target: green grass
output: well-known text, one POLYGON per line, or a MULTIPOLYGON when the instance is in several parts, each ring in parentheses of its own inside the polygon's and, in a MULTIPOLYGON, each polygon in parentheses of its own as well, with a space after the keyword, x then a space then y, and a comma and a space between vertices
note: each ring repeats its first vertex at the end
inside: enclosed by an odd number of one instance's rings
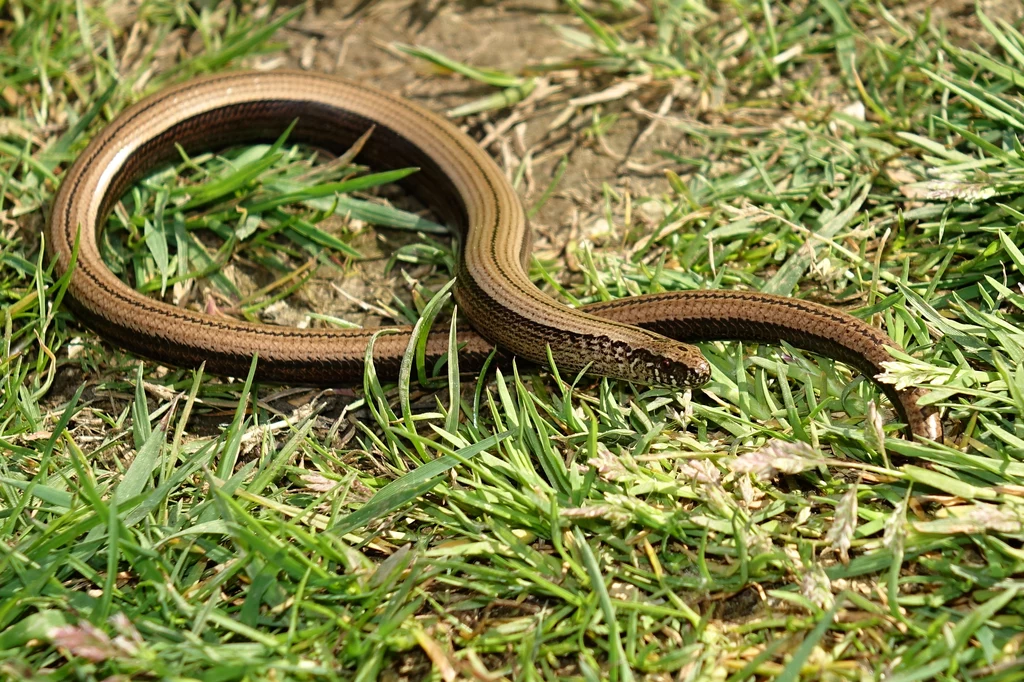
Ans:
MULTIPOLYGON (((788 348, 704 344, 715 374, 705 389, 676 393, 527 369, 382 386, 371 370, 357 391, 294 390, 158 367, 109 346, 56 305, 64 291, 41 250, 40 228, 62 171, 102 125, 143 91, 279 51, 280 27, 302 12, 145 0, 133 35, 96 8, 63 0, 0 1, 0 293, 4 342, 0 435, 0 677, 15 679, 618 679, 1020 679, 1024 516, 1024 353, 1021 230, 1024 220, 1024 39, 1018 28, 978 14, 984 45, 957 43, 935 21, 860 2, 775 3, 738 0, 716 10, 697 1, 570 3, 543 25, 587 52, 567 63, 524 63, 519 74, 464 67, 462 55, 407 51, 492 88, 456 114, 526 106, 562 117, 553 137, 596 146, 630 116, 629 97, 653 112, 675 83, 675 104, 658 123, 685 136, 685 149, 662 149, 668 182, 648 197, 611 184, 582 214, 612 226, 604 245, 571 249, 580 274, 567 280, 562 261, 536 261, 533 275, 549 292, 573 304, 659 290, 736 287, 832 301, 882 325, 909 353, 891 364, 888 380, 927 387, 946 417, 943 444, 903 441, 872 384, 836 363, 788 348), (627 97, 566 110, 569 100, 625 83, 636 85, 627 97), (572 72, 579 81, 562 90, 537 86, 572 72), (183 35, 190 50, 159 50, 183 35)), ((344 323, 298 294, 301 285, 343 278, 364 254, 352 240, 367 219, 422 234, 392 259, 417 266, 394 299, 374 302, 400 321, 451 320, 446 289, 454 257, 433 223, 352 192, 389 180, 346 160, 320 165, 285 141, 184 160, 139 182, 112 217, 104 241, 108 264, 142 291, 178 294, 201 276, 204 294, 238 316, 258 319, 283 300, 327 324, 344 323), (246 275, 247 289, 223 271, 228 262, 246 275)), ((571 157, 524 199, 543 221, 543 204, 564 189, 571 157)), ((428 376, 409 356, 408 375, 428 376)))

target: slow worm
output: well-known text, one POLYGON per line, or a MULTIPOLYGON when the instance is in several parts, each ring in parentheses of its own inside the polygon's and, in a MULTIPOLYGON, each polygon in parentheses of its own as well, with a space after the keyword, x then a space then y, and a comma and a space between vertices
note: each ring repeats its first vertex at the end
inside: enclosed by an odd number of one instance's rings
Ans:
MULTIPOLYGON (((552 300, 533 285, 525 267, 532 240, 521 203, 500 169, 474 141, 442 118, 395 95, 332 77, 302 72, 278 71, 262 73, 236 72, 194 80, 147 97, 118 115, 88 146, 63 178, 48 221, 46 242, 61 275, 69 269, 76 241, 79 249, 68 290, 74 312, 87 325, 112 342, 141 355, 177 366, 205 364, 212 373, 244 376, 255 353, 259 353, 258 376, 264 380, 321 385, 357 381, 363 375, 366 344, 376 330, 294 329, 248 323, 186 310, 140 294, 114 276, 101 258, 97 240, 107 216, 130 185, 158 166, 178 157, 177 145, 190 152, 274 140, 295 120, 290 140, 341 154, 372 125, 376 128, 360 159, 375 169, 419 167, 404 184, 453 228, 458 244, 455 299, 474 329, 461 332, 460 366, 468 371, 478 368, 495 344, 508 353, 545 365, 549 346, 555 363, 568 376, 580 371, 651 385, 695 387, 709 380, 710 366, 698 349, 683 342, 727 340, 790 344, 849 364, 873 378, 883 371, 882 362, 892 359, 885 347, 898 347, 884 333, 845 313, 792 298, 733 291, 700 291, 647 295, 573 309, 552 300)), ((942 437, 939 413, 917 404, 922 392, 880 385, 914 434, 933 439, 942 437)), ((375 363, 381 376, 394 376, 408 341, 408 328, 401 333, 380 336, 375 343, 375 363)), ((447 333, 434 332, 428 341, 429 360, 447 354, 447 333)))

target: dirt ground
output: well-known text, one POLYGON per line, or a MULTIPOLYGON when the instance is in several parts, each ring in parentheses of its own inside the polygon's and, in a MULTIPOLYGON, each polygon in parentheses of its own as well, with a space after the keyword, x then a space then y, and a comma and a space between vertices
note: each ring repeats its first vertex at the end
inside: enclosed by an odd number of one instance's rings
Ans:
MULTIPOLYGON (((557 0, 520 0, 513 2, 458 2, 411 0, 372 0, 313 5, 307 14, 280 33, 289 45, 287 55, 270 58, 260 66, 291 66, 331 73, 394 91, 433 110, 444 111, 496 92, 493 88, 439 70, 394 48, 396 43, 427 47, 469 65, 520 74, 534 66, 564 64, 585 54, 559 37, 553 26, 577 24, 557 0)), ((563 158, 568 162, 554 192, 531 222, 535 236, 534 251, 543 260, 563 261, 567 248, 586 236, 599 242, 607 230, 603 214, 602 186, 639 195, 656 195, 668 189, 662 170, 670 164, 652 153, 656 150, 686 153, 686 135, 663 125, 655 125, 624 110, 630 105, 656 111, 671 91, 656 87, 640 96, 632 94, 609 103, 609 111, 625 112, 599 141, 587 136, 583 130, 593 122, 589 115, 577 113, 566 121, 570 99, 602 90, 616 83, 605 74, 591 76, 576 69, 560 69, 546 74, 546 87, 557 91, 535 106, 530 100, 511 111, 500 110, 461 119, 461 127, 486 146, 511 178, 523 161, 527 164, 519 191, 528 208, 544 193, 563 158)), ((345 293, 324 280, 308 283, 304 295, 316 309, 368 325, 386 322, 383 318, 359 313, 359 302, 386 301, 401 283, 397 277, 382 274, 388 253, 414 237, 392 231, 367 231, 352 242, 369 260, 355 265, 343 281, 333 280, 345 293)), ((306 311, 278 306, 267 320, 282 324, 299 324, 306 311)), ((656 205, 638 210, 637 219, 655 224, 660 215, 656 205)), ((414 278, 426 271, 409 270, 414 278)))
MULTIPOLYGON (((538 66, 564 63, 586 54, 563 40, 553 27, 581 25, 558 0, 343 0, 333 3, 316 3, 305 17, 285 30, 290 47, 288 59, 304 68, 336 74, 397 92, 434 110, 446 110, 493 92, 490 88, 461 77, 438 73, 424 62, 398 52, 391 45, 401 43, 430 48, 466 64, 518 74, 538 66)), ((510 131, 507 111, 468 118, 461 125, 476 138, 491 140, 488 148, 511 175, 510 162, 531 156, 531 171, 521 195, 528 204, 544 187, 563 155, 570 159, 558 193, 533 222, 543 236, 554 240, 546 246, 559 246, 571 237, 564 227, 576 224, 600 197, 602 184, 654 195, 668 188, 656 150, 684 152, 685 135, 661 125, 651 126, 626 110, 633 99, 649 110, 658 106, 668 92, 646 87, 609 104, 606 110, 624 114, 607 132, 606 145, 567 139, 566 128, 578 136, 583 121, 549 131, 570 98, 589 95, 612 83, 589 79, 586 72, 563 70, 550 74, 551 86, 563 91, 540 107, 518 107, 510 131), (495 128, 508 134, 495 135, 495 128)), ((931 25, 942 26, 954 43, 995 46, 976 18, 976 7, 993 19, 1011 22, 1024 15, 1024 4, 1016 0, 914 0, 887 4, 899 18, 932 16, 931 25)), ((686 83, 678 83, 673 90, 673 112, 707 111, 707 106, 687 99, 686 83)), ((723 5, 709 22, 728 19, 730 9, 723 5)))
MULTIPOLYGON (((595 71, 559 68, 544 72, 547 87, 558 91, 534 105, 530 100, 514 108, 468 117, 459 124, 477 140, 482 140, 510 177, 523 162, 527 166, 518 192, 529 208, 546 189, 563 158, 567 165, 554 193, 532 221, 535 238, 534 251, 541 260, 568 263, 568 271, 557 269, 564 281, 572 276, 574 247, 583 238, 614 248, 621 235, 609 230, 604 217, 603 187, 634 196, 659 196, 669 189, 663 170, 670 167, 685 177, 685 170, 655 154, 659 149, 685 156, 703 153, 688 146, 688 136, 666 124, 653 123, 641 112, 670 111, 674 115, 715 122, 721 120, 716 110, 731 96, 726 90, 719 102, 709 102, 688 78, 666 85, 640 87, 602 106, 602 112, 620 115, 599 139, 587 134, 591 113, 566 117, 570 99, 589 96, 624 82, 595 71)), ((539 73, 537 67, 566 64, 584 54, 557 34, 556 26, 579 26, 579 21, 556 0, 347 0, 307 4, 308 13, 281 32, 289 46, 286 56, 269 59, 263 66, 295 66, 339 75, 399 93, 434 110, 442 112, 495 92, 492 88, 434 68, 395 49, 396 42, 429 48, 471 66, 504 70, 512 74, 539 73)), ((360 314, 358 301, 386 301, 401 281, 383 274, 387 256, 396 246, 411 240, 410 235, 369 231, 355 239, 354 246, 369 257, 340 282, 344 295, 326 281, 308 284, 305 295, 314 307, 367 325, 387 321, 373 315, 360 314)), ((930 13, 932 26, 943 26, 952 41, 962 44, 991 43, 991 37, 980 27, 972 0, 890 3, 892 13, 911 24, 930 13)), ((1024 14, 1024 4, 1016 0, 982 0, 978 6, 991 18, 1012 21, 1024 14)), ((649 202, 634 213, 638 229, 655 225, 661 216, 659 203, 649 202)), ((279 305, 267 319, 281 324, 299 324, 305 312, 279 305)), ((749 112, 771 125, 784 111, 749 112)), ((709 21, 726 21, 731 13, 727 4, 719 7, 709 21)), ((642 35, 643 25, 632 26, 633 35, 642 35)), ((874 27, 862 26, 869 36, 874 27)))

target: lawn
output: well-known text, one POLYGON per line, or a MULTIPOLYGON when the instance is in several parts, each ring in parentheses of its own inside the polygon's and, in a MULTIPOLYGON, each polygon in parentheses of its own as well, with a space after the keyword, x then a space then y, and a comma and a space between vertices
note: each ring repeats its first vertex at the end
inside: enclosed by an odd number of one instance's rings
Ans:
MULTIPOLYGON (((877 3, 862 1, 542 0, 467 2, 393 0, 274 6, 262 2, 0 0, 0 369, 0 679, 489 680, 1024 679, 1024 333, 1017 325, 1024 315, 1024 13, 1019 2, 877 3), (118 111, 161 86, 241 66, 306 68, 375 83, 449 115, 493 154, 518 189, 538 238, 530 275, 548 294, 573 305, 657 291, 728 288, 769 292, 832 304, 878 326, 904 347, 880 381, 923 388, 943 414, 944 442, 908 441, 877 385, 842 364, 785 346, 701 343, 714 371, 707 386, 683 392, 561 374, 550 368, 498 362, 480 375, 420 363, 412 347, 397 384, 367 369, 362 385, 327 389, 270 385, 142 360, 102 340, 61 304, 67 280, 55 278, 41 239, 48 207, 69 163, 118 111)), ((127 192, 104 228, 104 258, 117 275, 154 297, 245 319, 288 325, 420 324, 447 330, 456 315, 447 290, 456 256, 436 219, 352 158, 333 163, 286 141, 189 157, 154 172, 127 192)))

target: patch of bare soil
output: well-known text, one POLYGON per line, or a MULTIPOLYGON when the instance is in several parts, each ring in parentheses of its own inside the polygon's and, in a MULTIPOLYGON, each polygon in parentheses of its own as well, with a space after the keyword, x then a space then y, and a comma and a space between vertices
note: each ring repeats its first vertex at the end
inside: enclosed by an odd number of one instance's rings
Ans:
MULTIPOLYGON (((555 192, 534 219, 535 250, 542 259, 564 260, 566 245, 599 231, 603 216, 602 187, 639 195, 658 195, 668 188, 662 172, 668 164, 652 153, 658 150, 699 155, 700 150, 688 149, 686 136, 670 126, 654 124, 651 113, 660 109, 678 115, 700 108, 712 123, 721 117, 699 95, 680 86, 644 86, 609 102, 605 111, 622 115, 599 135, 590 134, 590 122, 578 117, 563 118, 570 99, 591 96, 623 83, 605 75, 567 69, 549 74, 546 86, 560 91, 536 107, 529 100, 511 110, 491 112, 461 121, 462 127, 484 144, 511 177, 523 163, 527 165, 519 195, 528 207, 542 195, 563 159, 567 162, 555 192)), ((521 72, 525 66, 568 62, 581 54, 558 35, 553 26, 579 23, 558 0, 356 0, 337 4, 317 4, 286 31, 290 45, 287 60, 306 68, 340 75, 397 92, 436 111, 444 111, 494 92, 490 88, 461 77, 441 73, 393 48, 396 42, 430 48, 471 66, 521 72)), ((975 0, 911 0, 891 7, 893 14, 912 27, 927 17, 933 26, 943 26, 952 42, 996 47, 977 19, 975 0)), ((386 300, 397 279, 383 276, 384 257, 395 244, 410 240, 408 235, 380 234, 359 239, 359 248, 380 258, 359 264, 341 285, 353 299, 386 300)), ((1024 14, 1024 4, 1017 0, 981 0, 976 6, 994 20, 1018 21, 1024 14)), ((335 311, 353 311, 355 305, 333 287, 330 301, 313 294, 316 305, 335 311)), ((640 222, 655 223, 658 215, 637 214, 640 222)), ((731 13, 727 5, 721 7, 723 21, 731 13)), ((771 87, 758 97, 771 101, 771 87)), ((872 26, 862 26, 870 37, 872 26)), ((889 27, 875 26, 880 33, 889 27)))
MULTIPOLYGON (((494 89, 462 77, 443 73, 393 48, 396 42, 425 47, 472 66, 520 73, 525 66, 567 62, 582 54, 558 35, 553 26, 575 23, 556 0, 516 0, 509 2, 444 2, 417 0, 371 0, 362 2, 317 5, 282 32, 290 45, 287 53, 264 66, 294 66, 338 75, 398 93, 431 109, 442 112, 493 93, 494 89)), ((666 190, 662 160, 651 153, 659 148, 683 153, 684 134, 627 112, 599 136, 587 134, 591 121, 580 115, 565 117, 570 98, 586 96, 616 83, 602 74, 583 81, 579 72, 569 69, 550 74, 542 87, 559 91, 537 107, 529 100, 514 108, 474 116, 460 122, 464 130, 486 146, 510 178, 526 163, 519 195, 529 207, 544 193, 564 158, 566 162, 556 189, 532 221, 536 252, 543 258, 560 259, 565 245, 580 238, 602 215, 602 186, 645 195, 666 190)), ((342 315, 364 324, 379 324, 381 317, 360 315, 360 301, 387 301, 400 279, 383 271, 389 252, 412 239, 403 233, 380 231, 358 236, 355 246, 369 259, 354 265, 349 275, 339 280, 337 271, 306 287, 303 296, 319 311, 342 315)), ((635 103, 646 109, 657 109, 671 93, 654 88, 635 103)), ((294 325, 297 316, 280 309, 275 321, 294 325)), ((626 96, 609 102, 613 111, 626 109, 626 96)), ((423 269, 408 273, 415 277, 428 273, 423 269)))

